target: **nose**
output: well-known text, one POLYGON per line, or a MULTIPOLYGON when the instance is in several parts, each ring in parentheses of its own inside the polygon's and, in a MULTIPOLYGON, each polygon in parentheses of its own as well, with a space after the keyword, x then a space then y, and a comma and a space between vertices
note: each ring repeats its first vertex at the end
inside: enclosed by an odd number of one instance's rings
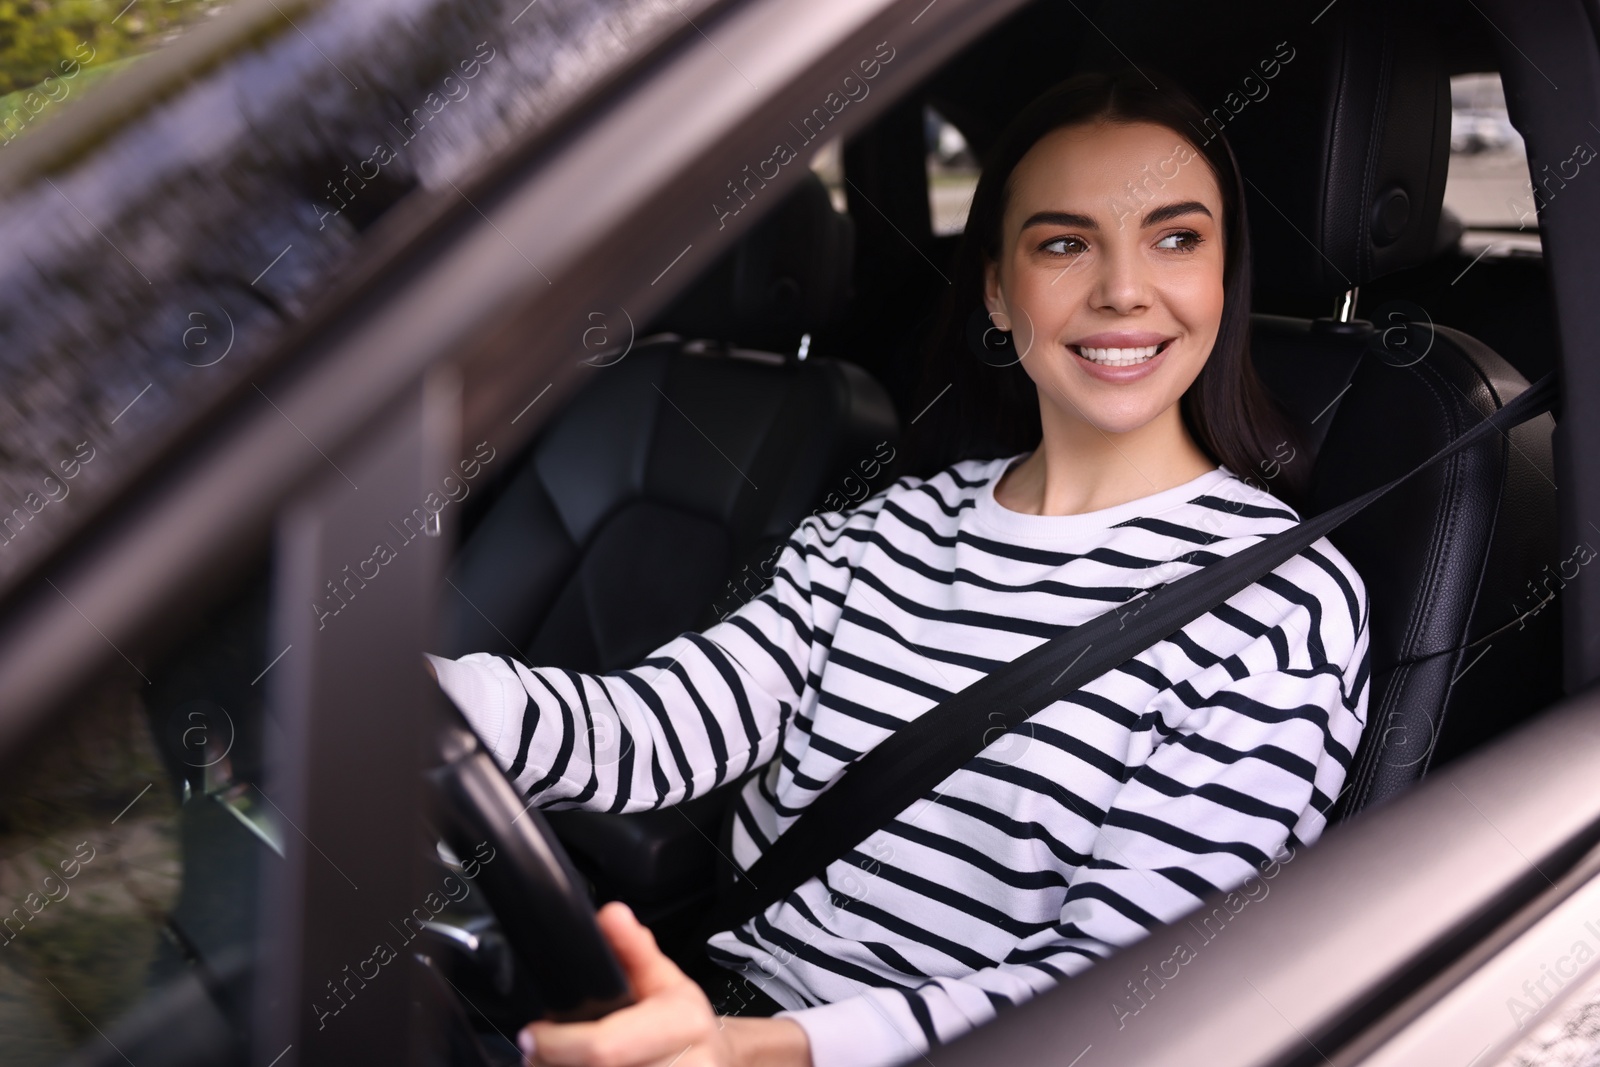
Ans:
POLYGON ((1150 306, 1153 300, 1153 286, 1146 272, 1146 265, 1136 249, 1129 243, 1111 241, 1102 246, 1102 254, 1096 258, 1094 283, 1090 288, 1089 299, 1096 309, 1126 315, 1150 306))

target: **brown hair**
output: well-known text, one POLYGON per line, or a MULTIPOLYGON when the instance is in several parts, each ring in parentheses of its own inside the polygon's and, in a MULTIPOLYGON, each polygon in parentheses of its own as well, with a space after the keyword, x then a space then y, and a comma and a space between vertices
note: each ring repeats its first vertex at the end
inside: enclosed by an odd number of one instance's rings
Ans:
POLYGON ((1204 367, 1179 402, 1183 423, 1199 447, 1214 461, 1297 507, 1304 499, 1309 462, 1278 464, 1286 444, 1304 456, 1296 431, 1262 384, 1250 359, 1250 254, 1242 179, 1234 155, 1220 132, 1202 141, 1183 131, 1204 129, 1205 115, 1191 97, 1164 78, 1169 88, 1156 89, 1142 72, 1079 73, 1045 91, 1011 120, 986 155, 954 264, 954 274, 924 350, 923 377, 913 410, 921 412, 908 431, 907 473, 928 477, 961 459, 1008 457, 1037 447, 1042 435, 1036 386, 1017 360, 1010 334, 992 330, 982 302, 985 261, 998 261, 1002 251, 1002 223, 1012 172, 1029 149, 1052 129, 1088 122, 1153 123, 1172 129, 1195 147, 1212 169, 1222 194, 1224 213, 1224 304, 1216 340, 1204 367))

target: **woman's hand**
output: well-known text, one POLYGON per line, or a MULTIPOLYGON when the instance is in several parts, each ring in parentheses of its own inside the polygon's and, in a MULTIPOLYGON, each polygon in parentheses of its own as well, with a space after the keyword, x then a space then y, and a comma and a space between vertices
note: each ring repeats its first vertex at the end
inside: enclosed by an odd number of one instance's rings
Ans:
POLYGON ((638 1002, 595 1022, 560 1024, 540 1021, 528 1024, 518 1036, 527 1064, 543 1067, 769 1067, 811 1067, 809 1045, 804 1030, 791 1019, 747 1019, 717 1016, 703 991, 658 949, 652 933, 638 922, 626 905, 613 902, 601 907, 596 918, 629 980, 638 1002))

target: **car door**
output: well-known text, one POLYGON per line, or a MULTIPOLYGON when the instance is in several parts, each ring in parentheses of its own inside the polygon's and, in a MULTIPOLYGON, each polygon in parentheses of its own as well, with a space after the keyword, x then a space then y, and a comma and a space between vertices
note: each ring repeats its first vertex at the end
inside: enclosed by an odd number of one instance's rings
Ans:
MULTIPOLYGON (((21 975, 29 999, 74 1022, 39 1039, 40 1063, 82 1038, 86 1063, 141 1053, 173 1062, 419 1062, 431 1055, 440 1025, 416 982, 375 947, 431 902, 418 788, 430 694, 419 673, 452 522, 446 481, 523 443, 568 393, 594 314, 644 319, 754 219, 753 196, 776 200, 820 139, 854 131, 921 74, 1009 9, 978 4, 670 5, 283 5, 246 1, 12 146, 0 172, 7 199, 8 277, 32 302, 11 308, 15 382, 62 381, 79 406, 53 409, 89 424, 102 449, 56 454, 75 428, 57 426, 21 454, 16 486, 62 462, 93 473, 8 556, 0 634, 1 737, 20 800, 48 804, 102 752, 125 755, 53 837, 47 820, 20 826, 39 854, 14 885, 30 903, 108 867, 83 819, 138 831, 115 855, 138 936, 125 969, 163 979, 94 997, 93 920, 62 928, 76 946, 21 975), (125 871, 136 859, 161 875, 149 888, 125 871), (149 941, 178 943, 151 971, 149 941), (414 140, 419 162, 403 170, 392 163, 414 140), (99 740, 73 750, 71 735, 85 729, 99 740)), ((8 422, 20 437, 45 424, 19 405, 8 422)), ((38 924, 17 939, 46 953, 38 924)))

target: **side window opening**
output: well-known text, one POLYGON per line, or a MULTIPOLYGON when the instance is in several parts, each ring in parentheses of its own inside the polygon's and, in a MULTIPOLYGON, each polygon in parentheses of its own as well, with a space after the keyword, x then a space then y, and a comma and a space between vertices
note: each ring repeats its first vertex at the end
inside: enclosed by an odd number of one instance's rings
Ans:
POLYGON ((1552 178, 1549 189, 1533 186, 1523 140, 1510 121, 1500 77, 1495 73, 1474 73, 1451 77, 1451 136, 1449 169, 1445 192, 1445 206, 1463 225, 1461 251, 1473 257, 1487 249, 1487 255, 1540 254, 1537 208, 1558 192, 1560 177, 1552 178))
POLYGON ((821 177, 828 190, 834 209, 842 213, 847 212, 847 196, 843 180, 842 161, 842 138, 836 137, 818 147, 810 162, 811 169, 821 177))
POLYGON ((963 232, 971 200, 979 175, 979 164, 960 131, 931 106, 924 106, 924 126, 926 137, 929 208, 932 233, 935 237, 952 236, 963 232))
MULTIPOLYGON (((1356 313, 1363 318, 1395 314, 1393 302, 1404 301, 1415 322, 1446 325, 1471 335, 1498 353, 1531 382, 1553 368, 1558 349, 1537 213, 1560 195, 1579 163, 1575 157, 1563 180, 1553 167, 1541 167, 1539 175, 1531 175, 1524 142, 1511 123, 1499 73, 1475 72, 1451 77, 1451 128, 1447 175, 1433 258, 1421 266, 1376 279, 1361 287, 1356 313)), ((1600 137, 1592 133, 1579 141, 1600 145, 1600 137)))
POLYGON ((261 791, 263 736, 271 726, 265 715, 266 638, 269 574, 264 568, 202 620, 173 650, 156 658, 136 653, 133 669, 117 663, 48 730, 0 767, 0 1042, 7 1065, 48 1067, 72 1053, 110 1054, 176 980, 198 977, 230 988, 255 954, 257 876, 282 850, 281 816, 261 791))
POLYGON ((0 1020, 8 1063, 44 1067, 89 1041, 134 1007, 176 963, 165 920, 179 899, 182 865, 177 796, 145 714, 138 681, 124 672, 79 702, 72 716, 9 766, 0 798, 0 1020))

